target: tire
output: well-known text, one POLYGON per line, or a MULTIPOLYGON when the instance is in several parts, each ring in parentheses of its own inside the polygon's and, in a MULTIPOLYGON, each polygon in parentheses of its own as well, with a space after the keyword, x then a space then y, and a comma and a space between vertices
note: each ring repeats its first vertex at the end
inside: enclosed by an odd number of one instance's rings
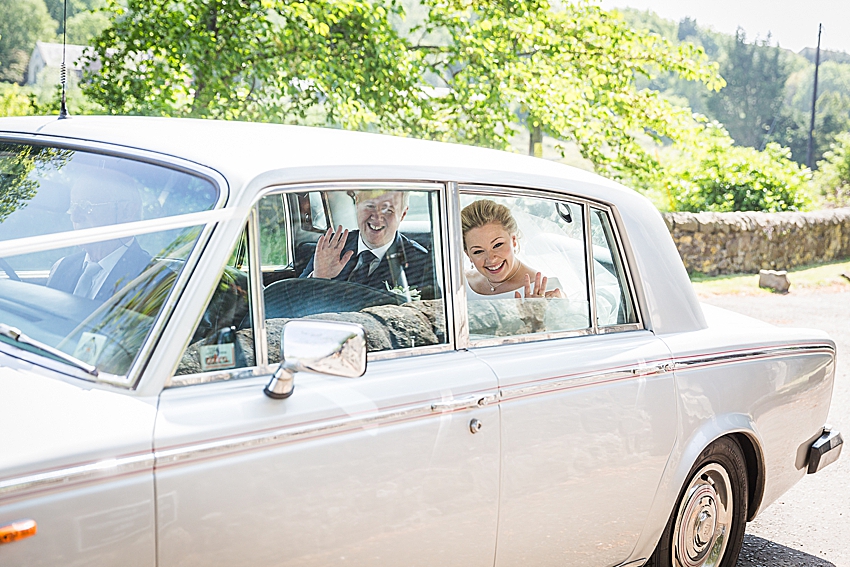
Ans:
POLYGON ((735 567, 742 546, 747 516, 748 488, 745 457, 738 443, 729 438, 720 438, 710 445, 700 454, 688 476, 688 480, 681 492, 657 547, 646 565, 655 567, 735 567))

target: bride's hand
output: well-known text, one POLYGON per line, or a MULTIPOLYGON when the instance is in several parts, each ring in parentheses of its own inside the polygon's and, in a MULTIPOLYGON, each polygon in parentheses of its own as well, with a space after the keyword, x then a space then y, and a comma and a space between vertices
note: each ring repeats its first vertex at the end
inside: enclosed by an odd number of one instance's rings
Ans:
MULTIPOLYGON (((537 271, 533 285, 528 274, 525 275, 524 290, 524 298, 558 298, 563 299, 564 297, 559 288, 550 291, 546 291, 548 278, 543 275, 537 271)), ((514 297, 518 299, 522 297, 517 290, 514 297)))

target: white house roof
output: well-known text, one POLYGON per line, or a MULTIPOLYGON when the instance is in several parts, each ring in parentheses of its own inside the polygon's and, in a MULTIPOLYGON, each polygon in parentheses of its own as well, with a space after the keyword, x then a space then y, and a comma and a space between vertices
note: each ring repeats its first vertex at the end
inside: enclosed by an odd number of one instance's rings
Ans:
MULTIPOLYGON (((37 51, 46 67, 61 67, 63 52, 63 45, 58 43, 38 42, 37 41, 33 56, 37 51)), ((82 69, 82 63, 81 59, 85 51, 91 47, 72 44, 66 44, 66 50, 65 59, 67 67, 73 69, 82 69)))

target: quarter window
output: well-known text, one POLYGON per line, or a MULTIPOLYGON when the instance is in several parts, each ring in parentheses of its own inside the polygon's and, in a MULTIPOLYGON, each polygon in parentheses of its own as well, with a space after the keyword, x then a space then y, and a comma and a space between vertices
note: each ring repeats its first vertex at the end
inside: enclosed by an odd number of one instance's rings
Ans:
POLYGON ((636 323, 637 318, 625 276, 622 259, 619 254, 609 215, 604 211, 593 208, 591 212, 591 226, 596 305, 598 326, 603 327, 636 323))

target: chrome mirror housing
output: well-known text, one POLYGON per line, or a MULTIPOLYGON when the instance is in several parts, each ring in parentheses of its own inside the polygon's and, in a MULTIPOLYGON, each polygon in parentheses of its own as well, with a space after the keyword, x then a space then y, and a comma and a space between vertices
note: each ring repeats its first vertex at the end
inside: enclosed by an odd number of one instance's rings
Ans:
POLYGON ((294 392, 294 372, 309 371, 323 373, 341 377, 354 378, 362 376, 366 369, 366 349, 365 330, 359 325, 349 323, 314 320, 294 320, 286 323, 281 333, 281 362, 264 390, 265 394, 274 399, 288 398, 294 392))

